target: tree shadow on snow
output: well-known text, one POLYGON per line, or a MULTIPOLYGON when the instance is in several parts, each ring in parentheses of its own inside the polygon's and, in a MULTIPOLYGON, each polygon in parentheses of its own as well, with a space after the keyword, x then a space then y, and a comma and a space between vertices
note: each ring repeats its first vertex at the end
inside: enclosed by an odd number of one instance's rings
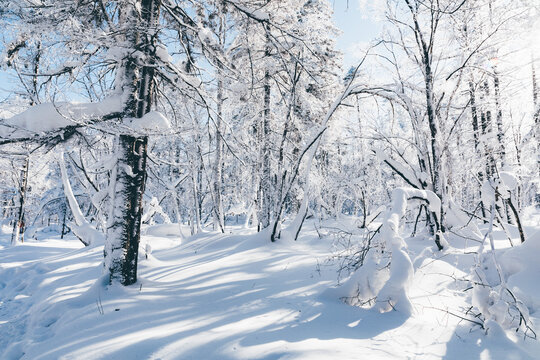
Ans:
POLYGON ((503 332, 497 332, 496 334, 486 335, 483 330, 477 329, 472 331, 471 326, 465 325, 461 325, 456 328, 452 337, 446 344, 446 353, 442 358, 446 360, 459 360, 463 359, 478 360, 484 359, 499 360, 525 360, 534 359, 511 340, 503 332))
POLYGON ((405 323, 409 317, 395 311, 381 314, 374 310, 364 309, 347 305, 337 300, 331 301, 326 299, 324 303, 320 303, 307 311, 297 319, 295 323, 272 327, 258 333, 254 336, 248 336, 240 343, 244 346, 249 347, 283 340, 289 342, 299 342, 310 339, 329 340, 338 338, 351 339, 371 339, 385 332, 399 327, 405 323))

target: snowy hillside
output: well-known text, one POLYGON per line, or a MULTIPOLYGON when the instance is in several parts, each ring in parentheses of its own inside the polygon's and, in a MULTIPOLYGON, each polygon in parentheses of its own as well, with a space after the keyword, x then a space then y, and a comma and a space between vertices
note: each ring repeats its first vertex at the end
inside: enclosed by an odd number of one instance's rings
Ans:
MULTIPOLYGON (((204 233, 190 238, 180 245, 173 225, 149 228, 141 243, 139 282, 127 288, 117 285, 107 287, 99 278, 102 273, 102 245, 85 248, 75 239, 59 240, 57 236, 10 247, 4 235, 0 255, 0 346, 2 359, 347 359, 528 359, 540 353, 539 341, 520 338, 493 327, 487 333, 471 322, 463 320, 470 301, 467 278, 478 244, 450 239, 453 247, 438 253, 433 244, 421 239, 406 239, 415 270, 410 296, 414 315, 407 317, 395 311, 381 314, 376 311, 347 305, 338 299, 341 288, 337 286, 336 263, 330 262, 332 239, 319 238, 311 221, 298 242, 272 244, 262 240, 257 234, 247 234, 246 230, 234 229, 231 234, 204 233), (152 250, 147 259, 143 249, 152 250)), ((540 265, 530 251, 540 249, 540 232, 510 252, 517 256, 525 247, 530 256, 522 258, 517 267, 528 272, 514 281, 538 303, 540 265)), ((508 247, 508 242, 501 233, 496 233, 498 247, 508 247)), ((539 313, 531 313, 534 324, 540 324, 539 313)))

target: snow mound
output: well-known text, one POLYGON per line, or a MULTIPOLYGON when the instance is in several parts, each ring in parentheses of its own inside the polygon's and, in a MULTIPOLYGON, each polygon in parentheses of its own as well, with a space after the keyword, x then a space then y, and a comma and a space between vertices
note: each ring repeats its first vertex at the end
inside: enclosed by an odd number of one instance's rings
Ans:
POLYGON ((538 257, 540 253, 540 231, 529 237, 525 242, 507 250, 500 259, 502 269, 508 277, 507 281, 507 285, 517 297, 523 301, 527 307, 530 314, 540 311, 540 287, 537 280, 540 279, 540 262, 538 257))

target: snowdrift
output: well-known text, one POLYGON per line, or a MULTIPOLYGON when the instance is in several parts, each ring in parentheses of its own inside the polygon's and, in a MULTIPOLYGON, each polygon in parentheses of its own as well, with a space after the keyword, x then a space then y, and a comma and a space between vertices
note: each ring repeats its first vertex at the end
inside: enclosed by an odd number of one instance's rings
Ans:
MULTIPOLYGON (((102 278, 102 246, 96 245, 84 248, 77 239, 58 240, 54 238, 10 247, 5 236, 0 244, 0 359, 333 359, 442 359, 531 359, 540 353, 538 341, 518 338, 494 327, 488 333, 462 318, 470 302, 470 291, 466 291, 466 276, 473 263, 471 252, 478 246, 455 239, 449 239, 453 247, 443 252, 435 251, 433 243, 421 238, 405 238, 414 270, 408 293, 412 308, 411 317, 396 311, 384 313, 348 305, 339 299, 344 287, 336 286, 336 265, 326 262, 331 253, 332 239, 318 237, 312 223, 308 223, 298 242, 267 243, 259 236, 237 228, 230 234, 204 233, 181 242, 177 235, 177 226, 167 225, 146 228, 141 244, 139 282, 129 287, 107 287, 102 278), (148 244, 152 247, 151 254, 144 251, 148 244)), ((538 278, 539 265, 535 258, 539 244, 538 236, 532 236, 530 243, 506 251, 503 257, 506 271, 512 274, 507 282, 530 298, 531 319, 537 324, 538 278)))

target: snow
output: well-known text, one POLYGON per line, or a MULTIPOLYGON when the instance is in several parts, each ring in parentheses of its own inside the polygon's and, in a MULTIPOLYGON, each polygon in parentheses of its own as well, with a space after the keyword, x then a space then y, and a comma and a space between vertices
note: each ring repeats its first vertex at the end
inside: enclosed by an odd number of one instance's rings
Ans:
MULTIPOLYGON (((343 290, 336 286, 335 266, 321 266, 331 253, 331 240, 317 237, 312 220, 308 220, 298 241, 270 243, 248 230, 232 228, 232 234, 203 233, 179 242, 177 224, 147 227, 141 241, 139 279, 133 287, 107 286, 102 275, 103 245, 85 246, 73 238, 26 242, 18 246, 9 246, 7 235, 0 239, 0 359, 359 359, 533 359, 540 351, 537 341, 513 337, 495 323, 488 323, 490 330, 487 335, 478 327, 451 314, 463 314, 469 306, 466 275, 473 261, 470 249, 452 237, 453 247, 444 252, 435 251, 421 238, 407 238, 407 253, 415 267, 408 294, 413 311, 411 316, 395 311, 384 313, 345 304, 336 295, 343 290)), ((523 278, 524 272, 538 267, 536 255, 540 241, 539 236, 529 236, 530 242, 506 251, 503 259, 512 263, 512 256, 519 256, 521 265, 510 270, 509 284, 520 286, 538 300, 537 278, 523 278)), ((538 314, 531 312, 531 318, 539 324, 538 314)))
POLYGON ((500 259, 502 268, 507 275, 508 273, 507 285, 526 305, 530 313, 532 313, 540 311, 540 286, 538 286, 538 280, 540 277, 540 263, 537 256, 540 252, 540 231, 538 231, 528 238, 526 242, 507 250, 500 259))
POLYGON ((483 182, 481 189, 482 200, 484 204, 490 204, 495 202, 496 197, 495 188, 491 181, 487 180, 483 182))
POLYGON ((167 48, 165 46, 161 45, 158 45, 156 49, 156 55, 159 59, 165 63, 168 63, 172 62, 172 58, 168 52, 167 48))
POLYGON ((365 264, 348 280, 341 296, 346 302, 353 305, 360 304, 368 304, 375 300, 375 308, 382 312, 387 312, 393 310, 399 311, 406 316, 411 316, 414 310, 408 294, 414 275, 413 264, 408 252, 407 245, 400 233, 401 221, 405 214, 409 200, 422 200, 427 201, 427 205, 430 211, 437 213, 441 206, 440 200, 432 191, 409 188, 395 188, 392 193, 392 202, 390 207, 386 212, 380 229, 380 240, 374 236, 365 264), (383 263, 382 255, 385 251, 390 254, 389 271, 383 263), (383 243, 377 245, 378 240, 383 243))
POLYGON ((73 215, 75 223, 70 223, 69 225, 72 231, 87 244, 91 244, 95 242, 104 242, 104 235, 88 222, 82 213, 72 190, 68 177, 63 153, 60 153, 58 161, 60 166, 62 181, 64 192, 69 204, 70 209, 73 215))
POLYGON ((406 316, 410 316, 412 312, 412 305, 407 294, 410 287, 414 271, 412 262, 407 252, 407 246, 403 239, 399 234, 401 217, 403 217, 407 208, 408 192, 414 189, 408 189, 398 188, 393 190, 391 207, 387 212, 381 230, 381 237, 386 243, 387 249, 391 249, 391 253, 392 257, 390 267, 390 274, 389 278, 377 295, 377 302, 379 302, 378 310, 386 312, 394 309, 401 312, 406 316))
POLYGON ((505 185, 507 189, 511 191, 512 190, 516 189, 517 185, 518 185, 518 181, 517 177, 513 173, 505 171, 501 171, 499 175, 503 184, 505 185))
POLYGON ((266 12, 259 9, 256 10, 247 8, 237 3, 234 3, 234 6, 238 8, 241 11, 247 14, 258 21, 268 21, 270 18, 270 14, 266 12))
POLYGON ((163 132, 171 129, 171 125, 170 122, 164 115, 157 111, 150 111, 141 118, 134 118, 126 120, 126 124, 132 129, 138 132, 146 134, 149 133, 163 132))
POLYGON ((109 114, 122 111, 123 105, 123 101, 121 96, 112 96, 100 102, 87 103, 64 102, 39 104, 29 108, 25 111, 0 122, 0 137, 7 138, 12 138, 44 133, 56 130, 72 125, 83 124, 89 120, 95 119, 109 114))

